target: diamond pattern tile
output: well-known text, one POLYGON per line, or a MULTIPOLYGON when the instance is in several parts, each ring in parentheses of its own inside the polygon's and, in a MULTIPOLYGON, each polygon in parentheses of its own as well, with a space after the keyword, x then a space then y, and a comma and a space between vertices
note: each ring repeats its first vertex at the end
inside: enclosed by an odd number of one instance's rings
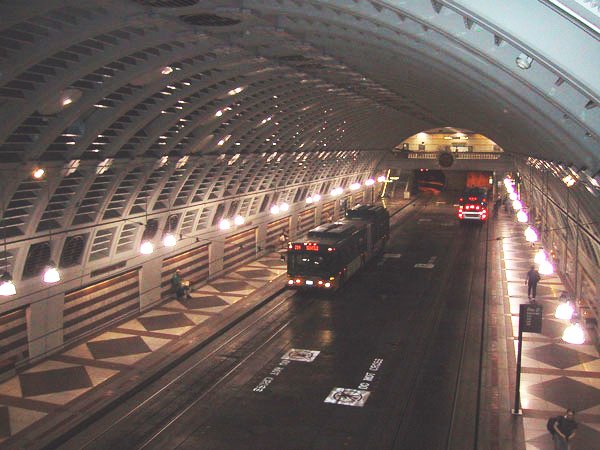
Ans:
POLYGON ((246 290, 253 288, 249 284, 243 281, 226 281, 222 282, 216 282, 211 284, 214 288, 221 292, 233 292, 246 290))
POLYGON ((570 408, 576 411, 581 411, 600 404, 600 390, 570 378, 564 377, 555 379, 536 384, 528 387, 526 391, 540 398, 560 406, 566 409, 570 408))
POLYGON ((210 307, 221 306, 225 306, 229 304, 221 298, 217 296, 204 296, 202 297, 194 297, 190 299, 180 300, 180 303, 184 305, 187 309, 200 309, 210 307))
POLYGON ((88 341, 87 346, 95 359, 100 359, 117 357, 151 352, 151 350, 142 338, 138 336, 133 336, 121 338, 89 342, 88 341))
POLYGON ((72 367, 35 372, 23 373, 18 376, 22 391, 24 397, 36 396, 92 387, 93 384, 84 366, 74 366, 72 367))
POLYGON ((558 368, 563 369, 598 359, 590 355, 559 345, 552 343, 554 344, 545 345, 531 349, 526 352, 527 357, 532 358, 545 364, 551 365, 558 368))
POLYGON ((275 275, 275 273, 267 269, 243 269, 236 272, 240 275, 242 275, 249 278, 269 278, 275 275))
POLYGON ((195 326, 194 322, 188 318, 185 314, 179 313, 174 314, 162 315, 156 316, 144 317, 137 319, 148 331, 152 331, 170 329, 184 327, 195 326))

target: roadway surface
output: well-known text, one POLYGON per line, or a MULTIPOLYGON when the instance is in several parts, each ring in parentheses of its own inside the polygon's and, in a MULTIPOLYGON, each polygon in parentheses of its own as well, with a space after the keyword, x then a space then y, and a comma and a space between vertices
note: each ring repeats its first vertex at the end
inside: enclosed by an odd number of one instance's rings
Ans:
POLYGON ((166 449, 460 449, 473 448, 477 417, 481 323, 484 297, 485 259, 487 226, 459 226, 450 197, 423 198, 393 217, 392 235, 383 257, 368 266, 335 295, 296 294, 286 291, 174 370, 59 447, 65 449, 108 449, 131 448, 166 449))

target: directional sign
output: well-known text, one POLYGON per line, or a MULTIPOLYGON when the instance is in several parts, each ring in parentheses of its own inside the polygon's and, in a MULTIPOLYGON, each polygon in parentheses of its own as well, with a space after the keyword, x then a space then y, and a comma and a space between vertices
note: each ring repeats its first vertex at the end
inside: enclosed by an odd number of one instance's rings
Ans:
POLYGON ((520 318, 519 316, 521 331, 525 332, 542 333, 542 316, 543 310, 542 306, 538 305, 525 304, 521 304, 520 307, 520 318))

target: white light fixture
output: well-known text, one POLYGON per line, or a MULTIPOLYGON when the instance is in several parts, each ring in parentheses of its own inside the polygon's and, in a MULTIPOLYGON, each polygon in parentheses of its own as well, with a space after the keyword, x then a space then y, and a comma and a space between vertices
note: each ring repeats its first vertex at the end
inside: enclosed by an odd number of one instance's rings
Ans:
POLYGON ((545 261, 547 261, 547 256, 544 250, 543 249, 539 249, 536 253, 535 257, 534 258, 534 262, 539 265, 543 263, 545 261))
POLYGON ((382 175, 377 178, 377 182, 381 183, 386 181, 386 177, 383 175, 382 175))
POLYGON ((314 194, 313 196, 313 200, 315 203, 319 201, 320 201, 321 197, 321 195, 319 194, 314 194))
POLYGON ((289 210, 289 205, 285 202, 280 205, 280 211, 285 212, 289 210))
POLYGON ((375 182, 375 180, 371 178, 365 181, 365 185, 368 186, 370 186, 374 184, 375 182))
POLYGON ((222 230, 229 230, 231 227, 231 222, 227 219, 222 219, 219 223, 219 229, 222 230))
POLYGON ((525 237, 527 241, 532 243, 537 241, 538 240, 538 236, 536 231, 530 226, 529 225, 525 231, 525 237))
POLYGON ((11 296, 16 294, 16 289, 11 276, 9 272, 5 271, 0 279, 0 296, 11 296))
POLYGON ((563 341, 573 344, 583 344, 585 341, 585 334, 583 329, 580 324, 577 322, 572 324, 564 330, 562 337, 563 341))
POLYGON ((517 194, 515 192, 511 192, 509 195, 510 200, 513 201, 517 200, 518 198, 517 194))
POLYGON ((350 190, 354 191, 360 189, 361 185, 360 183, 352 183, 350 186, 350 190))
POLYGON ((43 281, 46 283, 55 283, 59 281, 60 281, 60 275, 57 269, 55 264, 51 261, 47 267, 46 268, 43 277, 43 281))
POLYGON ((173 72, 173 68, 170 66, 165 66, 161 68, 161 74, 164 75, 168 75, 173 72))
POLYGON ((245 218, 239 215, 236 215, 234 218, 234 224, 237 226, 243 225, 245 222, 245 218))
POLYGON ((522 70, 526 70, 530 68, 533 62, 533 58, 529 56, 524 53, 520 53, 517 57, 515 61, 516 65, 522 70))
POLYGON ((555 312, 555 318, 565 320, 569 320, 573 317, 574 309, 570 302, 566 301, 565 302, 561 302, 558 306, 555 312))
POLYGON ((514 210, 519 211, 522 209, 522 205, 521 201, 517 200, 513 200, 513 208, 514 210))
POLYGON ((168 233, 164 236, 163 241, 163 243, 165 247, 173 247, 176 245, 177 241, 177 240, 174 234, 172 233, 168 233))
POLYGON ((275 215, 279 213, 280 211, 280 209, 278 205, 273 205, 270 209, 271 214, 275 215))
POLYGON ((32 174, 33 178, 38 180, 43 178, 45 174, 45 170, 42 168, 35 168, 32 172, 32 174))
POLYGON ((543 275, 551 275, 555 272, 554 271, 552 264, 547 259, 539 264, 539 267, 538 272, 543 275))
POLYGON ((528 221, 528 217, 527 213, 523 210, 519 210, 517 214, 517 218, 518 222, 523 223, 529 222, 528 221))
POLYGON ((339 187, 335 188, 331 191, 331 195, 334 196, 338 196, 342 194, 343 193, 343 189, 344 188, 339 187))
POLYGON ((154 246, 151 241, 147 240, 145 240, 141 243, 140 248, 140 253, 145 255, 152 254, 154 250, 154 246))
POLYGON ((305 199, 307 200, 305 200, 307 204, 313 203, 313 197, 310 196, 305 199))

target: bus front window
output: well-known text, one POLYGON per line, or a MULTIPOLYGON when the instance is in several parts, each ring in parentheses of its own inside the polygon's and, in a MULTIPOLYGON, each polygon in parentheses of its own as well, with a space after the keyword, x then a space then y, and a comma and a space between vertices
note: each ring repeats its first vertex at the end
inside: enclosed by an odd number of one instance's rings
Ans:
POLYGON ((288 261, 289 273, 293 275, 311 275, 324 276, 328 274, 327 272, 329 267, 328 258, 316 252, 293 252, 289 257, 288 261))

